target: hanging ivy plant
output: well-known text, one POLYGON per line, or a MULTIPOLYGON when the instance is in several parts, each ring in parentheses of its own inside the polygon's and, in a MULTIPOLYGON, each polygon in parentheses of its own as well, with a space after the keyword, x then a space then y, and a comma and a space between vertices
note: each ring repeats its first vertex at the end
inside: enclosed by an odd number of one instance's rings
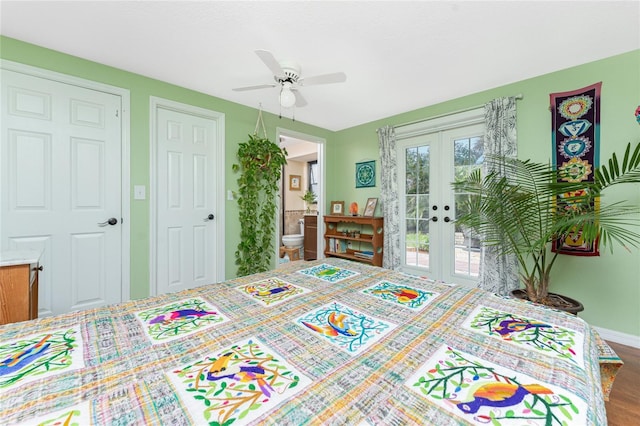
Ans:
POLYGON ((273 249, 272 244, 275 231, 276 199, 283 166, 287 164, 286 157, 286 151, 268 139, 255 135, 249 135, 249 141, 239 144, 237 155, 239 163, 232 166, 232 171, 242 173, 237 181, 239 187, 238 194, 239 217, 241 226, 241 240, 235 253, 238 277, 270 270, 273 249))

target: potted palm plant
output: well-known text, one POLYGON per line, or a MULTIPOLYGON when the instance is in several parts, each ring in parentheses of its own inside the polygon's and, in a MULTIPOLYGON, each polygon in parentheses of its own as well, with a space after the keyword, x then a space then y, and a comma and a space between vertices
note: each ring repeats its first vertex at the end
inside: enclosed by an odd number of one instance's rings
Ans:
POLYGON ((527 300, 555 307, 559 307, 553 300, 556 295, 549 292, 551 272, 559 252, 550 250, 554 241, 562 241, 578 232, 585 243, 597 243, 613 249, 612 243, 636 247, 640 246, 640 234, 629 229, 640 224, 640 208, 624 201, 606 204, 601 201, 603 191, 612 186, 627 183, 640 183, 640 143, 633 150, 631 143, 627 145, 621 164, 615 154, 602 166, 595 170, 593 182, 569 182, 563 171, 546 164, 535 163, 530 161, 497 157, 487 158, 490 170, 502 169, 502 173, 492 172, 484 176, 478 168, 452 184, 457 194, 467 194, 464 201, 458 205, 459 215, 455 221, 479 236, 485 246, 496 246, 500 254, 514 254, 518 261, 521 280, 527 300))

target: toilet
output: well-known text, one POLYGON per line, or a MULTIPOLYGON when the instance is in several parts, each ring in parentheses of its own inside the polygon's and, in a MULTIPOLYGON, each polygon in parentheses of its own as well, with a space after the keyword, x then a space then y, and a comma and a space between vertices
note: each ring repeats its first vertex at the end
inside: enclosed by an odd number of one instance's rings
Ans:
POLYGON ((299 223, 300 234, 282 235, 282 244, 287 248, 300 248, 303 246, 304 238, 304 220, 300 218, 299 223))

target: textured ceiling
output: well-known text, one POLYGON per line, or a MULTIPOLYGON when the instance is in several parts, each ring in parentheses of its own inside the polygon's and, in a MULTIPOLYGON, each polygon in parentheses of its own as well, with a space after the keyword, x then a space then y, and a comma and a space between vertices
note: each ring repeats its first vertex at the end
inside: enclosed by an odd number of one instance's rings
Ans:
MULTIPOLYGON (((278 60, 294 60, 302 66, 302 77, 342 71, 348 75, 346 83, 304 87, 300 90, 309 105, 295 109, 295 119, 332 130, 338 130, 550 72, 640 48, 640 2, 526 1, 413 1, 409 2, 353 1, 197 1, 101 1, 63 2, 1 1, 0 32, 4 35, 161 80, 255 108, 260 107, 277 115, 280 111, 276 88, 234 93, 231 88, 273 82, 272 74, 254 53, 256 49, 270 50, 278 60)), ((282 110, 282 116, 291 117, 294 110, 282 110)))

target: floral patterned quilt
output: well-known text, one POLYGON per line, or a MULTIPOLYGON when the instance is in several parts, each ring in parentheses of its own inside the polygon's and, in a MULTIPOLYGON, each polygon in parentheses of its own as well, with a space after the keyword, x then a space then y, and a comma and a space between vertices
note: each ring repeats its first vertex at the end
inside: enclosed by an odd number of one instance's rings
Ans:
POLYGON ((193 289, 81 312, 0 327, 0 424, 236 425, 253 424, 297 425, 310 424, 388 425, 392 424, 601 425, 607 424, 598 361, 597 338, 587 323, 576 317, 474 289, 442 283, 340 259, 325 259, 311 262, 293 261, 275 270, 193 289))

